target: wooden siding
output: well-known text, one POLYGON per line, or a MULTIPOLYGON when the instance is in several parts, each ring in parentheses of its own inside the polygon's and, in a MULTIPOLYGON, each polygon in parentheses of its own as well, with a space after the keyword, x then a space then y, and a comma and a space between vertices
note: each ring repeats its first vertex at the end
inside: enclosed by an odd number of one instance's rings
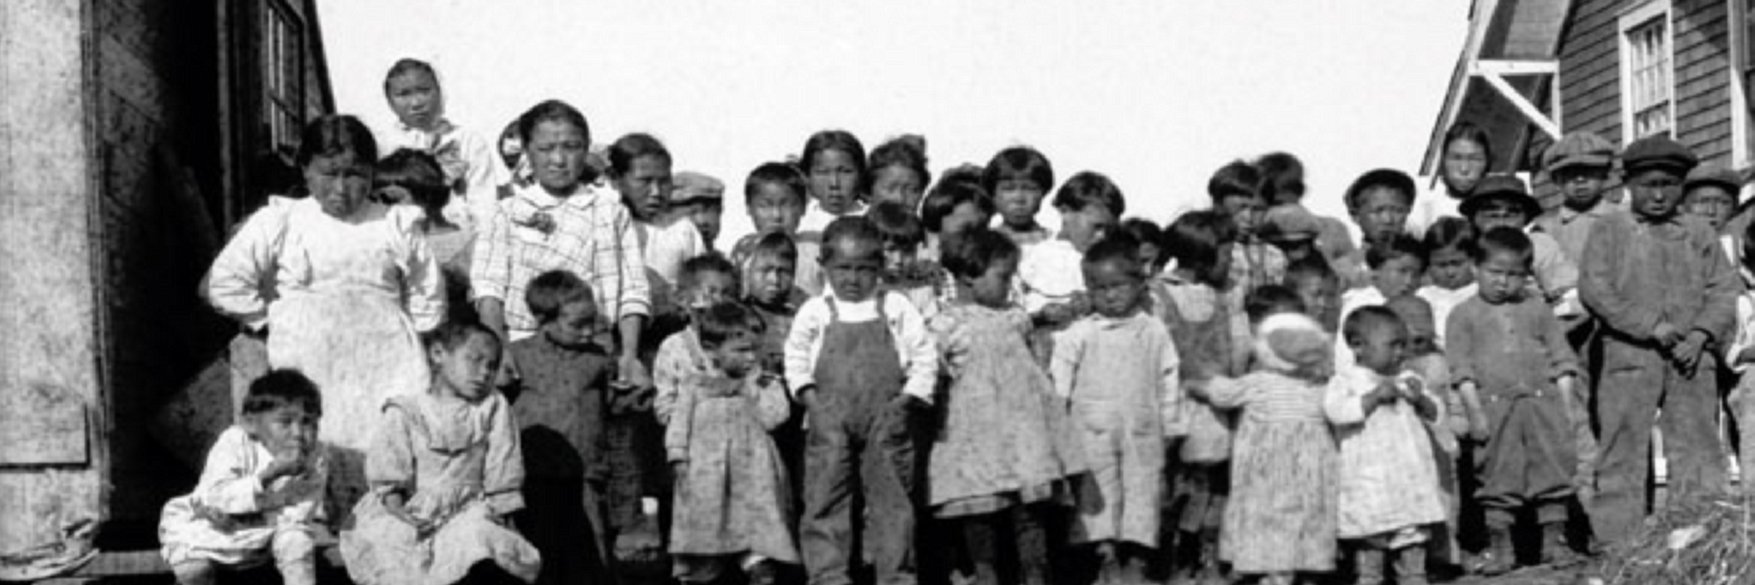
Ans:
POLYGON ((1724 0, 1676 0, 1673 8, 1675 29, 1676 139, 1693 149, 1703 162, 1729 165, 1731 156, 1731 126, 1730 121, 1728 8, 1724 0))

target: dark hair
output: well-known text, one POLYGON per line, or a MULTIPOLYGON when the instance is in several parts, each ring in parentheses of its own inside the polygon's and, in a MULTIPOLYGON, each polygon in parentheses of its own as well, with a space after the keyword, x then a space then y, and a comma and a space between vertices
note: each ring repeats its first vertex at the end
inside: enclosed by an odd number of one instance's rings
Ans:
POLYGON ((358 164, 371 164, 377 162, 378 154, 376 142, 370 130, 356 118, 350 115, 326 114, 311 121, 305 126, 295 157, 295 165, 302 170, 309 165, 314 158, 321 156, 325 157, 351 153, 358 164))
POLYGON ((1339 277, 1330 264, 1319 254, 1305 257, 1289 264, 1281 283, 1285 286, 1294 287, 1302 278, 1318 278, 1326 281, 1338 283, 1339 277))
POLYGON ((589 284, 573 272, 566 270, 553 270, 541 274, 531 280, 525 288, 525 301, 531 313, 539 323, 546 323, 559 317, 560 310, 567 304, 582 301, 594 301, 595 297, 589 284))
POLYGON ((1261 191, 1262 173, 1253 165, 1245 161, 1235 160, 1222 166, 1213 173, 1207 184, 1207 191, 1214 205, 1221 204, 1225 198, 1239 196, 1258 198, 1262 196, 1261 191))
MULTIPOLYGON (((538 103, 519 117, 517 121, 519 138, 524 145, 527 157, 532 135, 538 126, 546 122, 557 122, 574 126, 579 129, 585 143, 589 146, 591 139, 590 127, 584 115, 577 109, 563 101, 551 99, 538 103)), ((580 179, 581 183, 589 183, 597 179, 598 170, 591 164, 585 164, 580 179)))
MULTIPOLYGON (((1435 319, 1432 306, 1429 302, 1415 294, 1401 294, 1386 300, 1382 306, 1395 313, 1405 324, 1409 324, 1412 320, 1409 308, 1418 307, 1424 311, 1424 315, 1428 320, 1435 319)), ((1432 323, 1435 328, 1438 324, 1432 323)))
POLYGON ((310 415, 322 416, 321 394, 318 386, 298 369, 273 369, 250 383, 247 394, 244 398, 241 409, 243 415, 251 415, 269 412, 287 406, 297 406, 310 415))
POLYGON ((750 249, 749 255, 751 259, 764 255, 773 254, 779 255, 783 260, 797 264, 799 253, 796 243, 791 235, 778 231, 771 231, 759 236, 754 242, 750 249))
POLYGON ((1440 250, 1455 249, 1462 251, 1472 259, 1478 255, 1475 230, 1469 221, 1457 217, 1445 217, 1439 219, 1427 228, 1423 243, 1429 255, 1440 250))
POLYGON ((1028 146, 1012 146, 1004 149, 995 154, 988 162, 981 175, 981 184, 988 193, 996 193, 999 182, 1008 180, 1023 179, 1033 182, 1045 194, 1052 190, 1054 183, 1054 173, 1051 163, 1042 153, 1028 146))
POLYGON ((942 230, 943 219, 953 213, 957 207, 966 204, 974 204, 984 214, 991 217, 995 212, 995 205, 990 194, 979 183, 976 177, 955 172, 947 171, 927 194, 922 203, 921 216, 923 227, 928 231, 937 233, 942 230))
POLYGON ((907 248, 917 247, 925 243, 925 231, 921 219, 899 202, 886 201, 870 208, 866 214, 880 233, 886 243, 892 243, 907 248))
POLYGON ((1176 219, 1164 230, 1161 247, 1177 262, 1178 268, 1187 270, 1201 277, 1205 284, 1220 286, 1223 282, 1212 282, 1214 267, 1218 265, 1225 245, 1234 242, 1237 236, 1235 224, 1224 214, 1209 209, 1187 212, 1176 219))
POLYGON ((1245 312, 1250 323, 1258 324, 1271 315, 1285 313, 1306 313, 1308 309, 1300 295, 1292 289, 1282 285, 1266 284, 1249 291, 1245 299, 1245 312))
POLYGON ((1490 134, 1482 127, 1468 121, 1463 121, 1453 125, 1445 132, 1439 159, 1439 172, 1442 177, 1445 154, 1453 143, 1459 140, 1466 140, 1478 144, 1481 148, 1486 161, 1484 171, 1491 169, 1494 161, 1490 134))
POLYGON ((1059 189, 1054 196, 1052 204, 1054 208, 1075 211, 1080 211, 1093 204, 1102 205, 1119 218, 1125 211, 1125 198, 1117 186, 1105 175, 1090 171, 1082 171, 1070 177, 1059 189))
POLYGON ((440 349, 448 352, 455 350, 474 336, 483 336, 492 341, 495 347, 495 355, 502 342, 498 334, 478 321, 466 319, 450 319, 445 321, 425 335, 426 347, 440 349))
POLYGON ((1135 217, 1124 220, 1120 224, 1120 229, 1127 232, 1142 244, 1148 243, 1160 247, 1164 232, 1157 224, 1147 219, 1135 217))
POLYGON ((1422 243, 1410 235, 1404 234, 1397 234, 1387 241, 1377 242, 1367 248, 1365 252, 1365 258, 1367 266, 1370 270, 1375 270, 1394 258, 1403 257, 1410 257, 1416 259, 1423 269, 1428 263, 1427 251, 1422 243))
POLYGON ((409 192, 415 204, 423 208, 441 208, 448 204, 451 196, 451 189, 447 184, 442 168, 434 157, 422 151, 400 148, 377 162, 374 175, 374 190, 400 186, 409 192))
POLYGON ((823 232, 821 248, 821 254, 824 260, 829 258, 830 253, 838 247, 837 243, 844 239, 864 244, 870 244, 874 252, 881 255, 882 234, 871 220, 863 216, 842 216, 830 222, 823 232))
POLYGON ((941 253, 940 264, 954 276, 960 278, 972 279, 981 277, 996 263, 1007 260, 1016 260, 1021 258, 1021 249, 1008 237, 987 227, 979 227, 966 232, 962 237, 948 243, 941 253))
POLYGON ((1401 194, 1411 207, 1415 200, 1416 194, 1416 185, 1413 179, 1405 173, 1394 169, 1375 169, 1365 173, 1355 180, 1348 188, 1345 193, 1345 202, 1349 210, 1355 210, 1359 204, 1357 200, 1366 191, 1379 188, 1386 188, 1401 194))
POLYGON ((800 158, 799 167, 804 174, 808 175, 821 153, 828 150, 840 150, 847 154, 855 167, 861 186, 867 174, 866 152, 861 142, 851 133, 841 129, 822 130, 810 136, 803 148, 800 158))
POLYGON ((1533 261, 1533 244, 1530 238, 1521 230, 1509 227, 1496 227, 1485 232, 1477 240, 1476 245, 1477 249, 1473 258, 1476 263, 1485 262, 1494 252, 1507 252, 1519 255, 1527 268, 1533 261))
POLYGON ((702 273, 719 273, 729 276, 733 281, 733 290, 740 290, 740 274, 736 266, 729 260, 716 252, 711 252, 688 259, 684 262, 679 270, 678 285, 679 289, 693 286, 702 273))
POLYGON ((391 79, 412 71, 422 71, 432 78, 437 86, 438 77, 434 68, 428 62, 410 58, 402 58, 395 62, 385 75, 383 86, 384 91, 388 95, 391 79))
POLYGON ((1347 315, 1342 326, 1343 338, 1347 344, 1360 343, 1367 332, 1377 327, 1389 325, 1404 325, 1397 314, 1388 308, 1381 305, 1371 305, 1356 309, 1347 315))
POLYGON ((765 323, 758 313, 745 305, 735 301, 722 301, 695 313, 693 325, 701 345, 705 348, 715 348, 726 342, 746 337, 757 336, 765 332, 765 323))
MULTIPOLYGON (((932 180, 927 167, 928 160, 926 155, 924 138, 918 135, 909 134, 894 138, 878 146, 871 151, 864 175, 869 183, 874 172, 880 169, 893 166, 900 166, 916 173, 923 186, 932 180)), ((869 190, 870 184, 864 185, 869 190)))
POLYGON ((766 162, 753 169, 746 178, 744 188, 746 203, 754 196, 761 184, 779 184, 786 187, 794 193, 800 207, 804 206, 808 198, 808 189, 805 177, 797 166, 789 163, 777 162, 766 162))
POLYGON ((1130 263, 1133 267, 1131 271, 1140 277, 1144 277, 1143 265, 1139 255, 1140 241, 1124 231, 1115 230, 1110 232, 1084 252, 1082 262, 1087 265, 1095 265, 1108 262, 1119 261, 1130 263))
POLYGON ((671 154, 659 140, 649 134, 643 133, 630 133, 617 139, 608 149, 608 157, 611 176, 623 176, 631 170, 635 160, 648 156, 655 156, 663 159, 668 166, 672 161, 671 154))
POLYGON ((1277 204, 1283 195, 1296 199, 1303 197, 1306 191, 1304 180, 1304 166, 1296 156, 1285 152, 1273 152, 1258 158, 1254 164, 1261 174, 1260 192, 1269 205, 1277 204))

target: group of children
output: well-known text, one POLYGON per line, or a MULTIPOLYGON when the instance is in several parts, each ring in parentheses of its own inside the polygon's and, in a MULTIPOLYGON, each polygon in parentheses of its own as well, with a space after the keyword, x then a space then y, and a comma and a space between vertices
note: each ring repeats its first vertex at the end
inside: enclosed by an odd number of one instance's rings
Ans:
MULTIPOLYGON (((1504 175, 1447 180, 1453 204, 1425 225, 1409 225, 1419 192, 1407 174, 1385 169, 1362 174, 1344 195, 1362 241, 1303 207, 1302 164, 1284 152, 1221 166, 1208 184, 1212 209, 1185 213, 1165 226, 1123 217, 1127 199, 1105 175, 1082 171, 1057 184, 1049 159, 1030 147, 1004 148, 984 166, 961 165, 932 180, 920 137, 898 138, 870 152, 843 130, 813 134, 797 161, 760 164, 742 184, 755 232, 716 252, 722 183, 694 173, 671 173, 671 154, 651 135, 626 135, 598 163, 627 210, 600 223, 574 223, 563 214, 590 212, 588 131, 575 109, 550 102, 537 107, 564 114, 520 124, 521 154, 481 161, 450 151, 398 150, 378 163, 374 192, 383 205, 415 207, 451 291, 445 322, 424 334, 430 390, 385 400, 366 456, 364 495, 325 506, 326 465, 315 431, 327 395, 297 370, 276 370, 251 383, 238 425, 219 439, 195 492, 165 506, 164 554, 184 583, 209 582, 217 566, 275 561, 289 583, 310 581, 314 533, 334 519, 349 574, 359 583, 582 582, 608 578, 628 536, 654 524, 678 580, 700 584, 736 576, 769 585, 799 565, 812 585, 874 581, 900 585, 961 575, 978 583, 1292 582, 1347 567, 1360 583, 1425 583, 1430 560, 1497 574, 1514 567, 1513 527, 1527 512, 1542 528, 1544 561, 1568 555, 1567 521, 1588 510, 1597 538, 1613 543, 1646 513, 1644 457, 1654 424, 1664 428, 1671 490, 1716 490, 1724 481, 1714 425, 1721 370, 1755 361, 1736 260, 1755 256, 1713 232, 1728 230, 1740 179, 1697 171, 1693 154, 1662 137, 1637 141, 1620 155, 1628 206, 1605 199, 1615 149, 1585 133, 1551 146, 1545 174, 1564 193, 1562 208, 1546 214, 1520 181, 1504 175), (615 225, 632 225, 604 262, 503 250, 480 239, 596 238, 615 225), (511 255, 493 279, 530 275, 505 293, 482 288, 483 259, 511 255), (604 291, 600 271, 632 268, 641 284, 604 291), (1468 514, 1484 516, 1486 546, 1466 556, 1468 514), (486 164, 510 186, 490 195, 478 186, 486 164), (1058 230, 1036 222, 1043 203, 1059 212, 1058 230)), ((397 100, 437 86, 431 68, 417 62, 392 68, 385 90, 406 131, 455 132, 438 114, 397 100)), ((1447 136, 1447 150, 1483 150, 1491 141, 1465 126, 1447 136)))

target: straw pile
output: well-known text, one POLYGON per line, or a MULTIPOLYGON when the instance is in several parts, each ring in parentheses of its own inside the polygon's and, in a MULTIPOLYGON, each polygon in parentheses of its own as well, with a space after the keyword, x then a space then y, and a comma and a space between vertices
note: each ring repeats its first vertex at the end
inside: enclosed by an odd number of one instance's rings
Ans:
POLYGON ((1678 499, 1649 519, 1629 543, 1614 548, 1601 557, 1598 575, 1609 585, 1736 585, 1755 584, 1755 499, 1748 496, 1721 496, 1678 499))

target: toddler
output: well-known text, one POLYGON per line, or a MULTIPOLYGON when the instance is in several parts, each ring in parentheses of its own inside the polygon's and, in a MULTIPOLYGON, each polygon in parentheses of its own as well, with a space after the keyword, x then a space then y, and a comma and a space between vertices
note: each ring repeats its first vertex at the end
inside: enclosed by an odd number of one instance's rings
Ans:
POLYGON ((1138 259, 1138 243, 1125 234, 1116 234, 1088 247, 1081 268, 1094 313, 1073 322, 1057 339, 1050 370, 1057 394, 1069 402, 1091 470, 1081 488, 1074 541, 1094 544, 1101 564, 1100 584, 1141 583, 1145 556, 1157 548, 1166 439, 1183 434, 1177 348, 1163 322, 1144 310, 1144 270, 1138 259))
POLYGON ((161 553, 179 583, 186 585, 215 584, 219 568, 250 567, 272 560, 287 585, 316 585, 314 532, 321 530, 328 465, 324 447, 317 439, 317 423, 321 413, 321 397, 314 383, 296 370, 273 370, 252 382, 242 404, 242 420, 222 433, 210 450, 195 492, 169 500, 163 508, 159 526, 161 553))
POLYGON ((914 449, 910 425, 914 412, 930 404, 938 370, 938 356, 923 319, 901 294, 880 289, 878 279, 883 267, 882 235, 867 217, 844 217, 831 222, 825 231, 821 261, 831 283, 828 291, 805 302, 794 320, 785 347, 785 377, 796 399, 807 407, 808 435, 805 470, 804 509, 800 532, 804 563, 811 582, 821 585, 849 584, 854 542, 862 542, 881 585, 902 585, 916 581, 908 556, 913 537, 914 449))
POLYGON ((1424 240, 1429 260, 1427 283, 1416 290, 1415 294, 1429 303, 1436 328, 1436 344, 1442 348, 1445 344, 1445 336, 1450 313, 1457 306, 1476 295, 1477 290, 1475 270, 1476 240, 1477 233, 1467 221, 1460 218, 1446 217, 1438 220, 1427 229, 1424 240))
POLYGON ((1458 471, 1462 448, 1462 437, 1469 435, 1469 422, 1461 393, 1455 391, 1452 385, 1452 376, 1442 348, 1435 343, 1437 329, 1430 304, 1416 295, 1405 294, 1387 300, 1383 306, 1395 313, 1406 325, 1409 333, 1405 369, 1421 376, 1434 400, 1438 413, 1433 420, 1427 422, 1428 436, 1431 440, 1447 516, 1443 526, 1435 526, 1428 544, 1429 560, 1461 565, 1464 559, 1457 539, 1459 522, 1462 512, 1462 486, 1458 471))
POLYGON ((926 145, 924 138, 918 135, 905 135, 890 140, 873 149, 867 164, 869 185, 868 192, 873 206, 887 201, 898 203, 902 208, 911 212, 918 210, 926 187, 932 178, 927 169, 926 145))
POLYGON ((988 162, 981 175, 981 184, 986 192, 992 194, 1001 219, 994 229, 1011 238, 1023 249, 1052 239, 1053 233, 1037 222, 1036 218, 1044 198, 1055 186, 1054 173, 1051 163, 1042 153, 1028 146, 1015 146, 1001 150, 988 162))
POLYGON ((1351 545, 1359 585, 1383 584, 1385 556, 1392 557, 1398 585, 1426 584, 1426 547, 1429 526, 1446 520, 1435 458, 1422 421, 1434 420, 1438 413, 1437 404, 1418 375, 1403 369, 1408 337, 1406 325, 1389 309, 1373 305, 1355 310, 1343 320, 1343 335, 1357 360, 1338 370, 1328 386, 1323 408, 1339 439, 1338 537, 1351 545))
POLYGON ((936 518, 955 520, 972 563, 975 584, 996 585, 1008 568, 1001 559, 1016 559, 1018 581, 1030 585, 1051 585, 1047 528, 1059 514, 1057 496, 1067 495, 1064 478, 1084 470, 1085 452, 1047 375, 1035 364, 1025 343, 1030 318, 1012 302, 1011 283, 1021 253, 1016 244, 999 232, 977 227, 946 249, 943 263, 955 279, 956 301, 927 322, 943 355, 949 384, 943 399, 942 427, 934 434, 928 473, 927 502, 936 518))
POLYGON ((386 402, 374 446, 367 456, 367 478, 373 488, 354 509, 355 526, 342 532, 340 546, 351 580, 364 585, 403 583, 455 583, 471 575, 494 574, 533 583, 542 568, 539 551, 508 526, 503 518, 522 508, 523 463, 510 406, 492 383, 502 351, 497 336, 481 324, 444 323, 430 335, 427 352, 434 371, 429 393, 393 397, 386 402))
MULTIPOLYGON (((1362 307, 1380 305, 1390 298, 1414 292, 1421 281, 1425 270, 1426 260, 1425 250, 1418 240, 1406 235, 1398 235, 1389 240, 1374 244, 1366 250, 1366 261, 1371 270, 1370 275, 1371 284, 1365 287, 1352 289, 1343 294, 1340 312, 1342 323, 1354 311, 1362 307)), ((1344 372, 1354 359, 1351 340, 1339 339, 1336 344, 1336 372, 1344 372)))
POLYGON ((939 299, 945 288, 941 268, 936 262, 920 258, 919 251, 925 240, 925 232, 921 221, 915 214, 896 202, 881 202, 873 205, 866 215, 878 229, 884 242, 885 268, 880 280, 885 287, 902 293, 925 318, 929 319, 937 313, 940 307, 939 299))
POLYGON ((699 310, 689 331, 675 336, 696 367, 678 376, 678 394, 667 421, 665 445, 677 485, 669 552, 676 556, 676 576, 687 584, 713 582, 719 561, 734 557, 748 575, 751 585, 773 585, 776 575, 774 563, 798 564, 799 558, 791 532, 789 487, 782 459, 768 433, 789 418, 789 402, 779 377, 761 370, 758 351, 763 322, 754 311, 735 302, 721 302, 699 310))
POLYGON ((945 243, 956 238, 971 229, 988 225, 995 212, 994 201, 980 184, 978 176, 968 169, 959 168, 948 170, 933 187, 923 202, 920 217, 927 234, 927 240, 921 255, 930 259, 938 258, 945 243))

